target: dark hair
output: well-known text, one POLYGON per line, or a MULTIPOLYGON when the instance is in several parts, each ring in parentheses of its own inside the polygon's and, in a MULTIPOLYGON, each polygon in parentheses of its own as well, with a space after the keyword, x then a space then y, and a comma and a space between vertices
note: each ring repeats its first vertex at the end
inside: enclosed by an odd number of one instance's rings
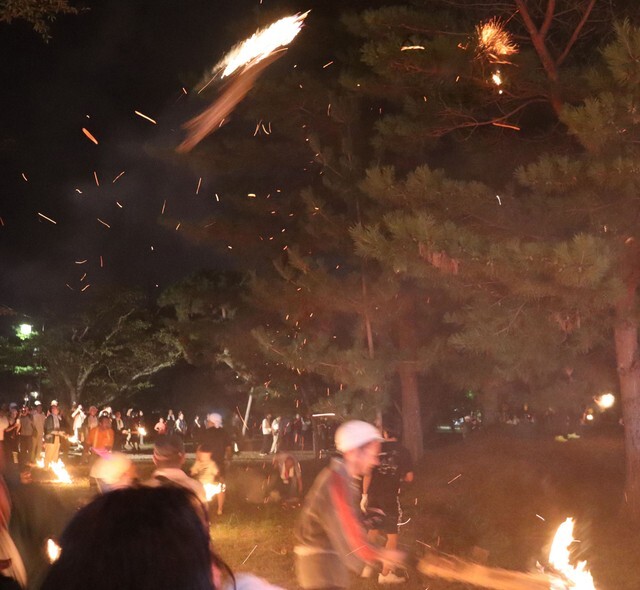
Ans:
POLYGON ((167 485, 155 488, 139 487, 116 490, 99 497, 78 512, 67 526, 60 539, 61 556, 51 567, 40 590, 114 590, 176 590, 215 590, 212 574, 213 563, 233 577, 229 568, 211 549, 206 511, 194 495, 180 487, 167 485))

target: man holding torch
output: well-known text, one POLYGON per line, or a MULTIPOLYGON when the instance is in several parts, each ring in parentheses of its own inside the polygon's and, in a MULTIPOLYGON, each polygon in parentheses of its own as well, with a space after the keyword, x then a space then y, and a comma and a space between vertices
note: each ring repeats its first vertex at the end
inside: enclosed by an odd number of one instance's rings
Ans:
POLYGON ((392 565, 399 565, 404 559, 404 554, 398 551, 374 546, 367 539, 367 532, 361 523, 358 506, 360 495, 356 480, 369 474, 374 466, 378 464, 382 437, 374 426, 366 422, 354 420, 342 424, 337 430, 335 436, 336 449, 342 453, 342 459, 335 459, 319 474, 306 498, 303 511, 296 527, 297 544, 294 550, 296 557, 296 572, 299 585, 305 590, 316 590, 343 589, 349 586, 349 570, 359 575, 365 565, 378 561, 392 565))

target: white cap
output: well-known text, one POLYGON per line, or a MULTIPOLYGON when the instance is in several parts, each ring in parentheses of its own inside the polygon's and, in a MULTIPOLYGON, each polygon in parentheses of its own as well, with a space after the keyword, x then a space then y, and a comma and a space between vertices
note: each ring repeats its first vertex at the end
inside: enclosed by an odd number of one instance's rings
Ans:
POLYGON ((215 428, 221 428, 223 423, 222 416, 218 413, 209 413, 207 416, 207 421, 211 423, 215 428))
POLYGON ((366 445, 371 442, 384 440, 377 428, 368 422, 353 420, 344 423, 336 430, 335 439, 336 449, 343 453, 366 445))
POLYGON ((35 406, 41 405, 41 402, 38 400, 37 399, 34 403, 35 406))
POLYGON ((58 406, 58 401, 54 399, 50 403, 51 406, 58 406))

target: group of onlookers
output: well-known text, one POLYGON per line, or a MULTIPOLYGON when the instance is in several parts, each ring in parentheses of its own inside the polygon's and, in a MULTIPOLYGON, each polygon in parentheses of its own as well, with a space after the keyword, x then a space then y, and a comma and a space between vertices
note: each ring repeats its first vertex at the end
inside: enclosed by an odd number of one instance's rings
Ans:
POLYGON ((292 418, 280 415, 273 416, 271 413, 266 414, 261 423, 260 430, 262 437, 262 442, 260 452, 262 455, 275 454, 283 450, 303 450, 310 445, 311 427, 311 421, 307 418, 298 413, 292 418))

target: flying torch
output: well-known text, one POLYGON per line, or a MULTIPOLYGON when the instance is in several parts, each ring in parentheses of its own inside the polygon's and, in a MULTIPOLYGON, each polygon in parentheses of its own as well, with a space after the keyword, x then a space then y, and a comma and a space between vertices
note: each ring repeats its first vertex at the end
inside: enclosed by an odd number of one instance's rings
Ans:
POLYGON ((201 113, 183 125, 188 134, 176 150, 179 152, 188 152, 207 136, 221 126, 227 117, 244 98, 251 89, 262 72, 282 55, 286 48, 299 33, 308 14, 307 12, 282 18, 264 29, 258 31, 249 38, 234 47, 211 71, 212 76, 200 91, 218 76, 222 79, 233 76, 230 82, 216 100, 201 113))

